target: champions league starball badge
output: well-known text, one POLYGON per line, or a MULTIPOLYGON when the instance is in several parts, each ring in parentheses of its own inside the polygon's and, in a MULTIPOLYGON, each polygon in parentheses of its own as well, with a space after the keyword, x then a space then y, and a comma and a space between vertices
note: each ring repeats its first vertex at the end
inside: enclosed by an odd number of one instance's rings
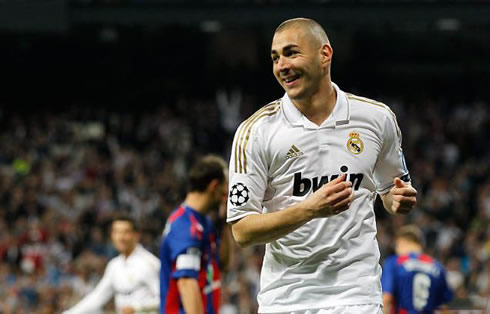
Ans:
POLYGON ((250 195, 249 189, 242 183, 237 183, 232 186, 230 190, 229 197, 231 204, 235 206, 241 206, 245 204, 246 204, 249 199, 250 195))

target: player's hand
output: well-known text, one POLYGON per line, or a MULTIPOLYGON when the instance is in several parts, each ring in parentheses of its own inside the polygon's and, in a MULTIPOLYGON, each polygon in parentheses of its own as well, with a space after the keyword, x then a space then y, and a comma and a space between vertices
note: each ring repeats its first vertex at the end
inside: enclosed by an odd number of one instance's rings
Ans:
POLYGON ((408 214, 414 207, 416 203, 416 197, 417 193, 416 189, 409 184, 404 183, 399 177, 394 179, 394 184, 395 186, 391 189, 389 193, 392 201, 391 205, 391 209, 392 213, 399 214, 408 214))
POLYGON ((134 314, 135 312, 134 308, 129 306, 121 308, 121 313, 124 314, 134 314))
POLYGON ((328 217, 338 214, 348 209, 353 199, 352 182, 348 181, 345 181, 345 174, 342 175, 326 184, 321 187, 308 198, 304 201, 304 205, 308 212, 311 218, 328 217))

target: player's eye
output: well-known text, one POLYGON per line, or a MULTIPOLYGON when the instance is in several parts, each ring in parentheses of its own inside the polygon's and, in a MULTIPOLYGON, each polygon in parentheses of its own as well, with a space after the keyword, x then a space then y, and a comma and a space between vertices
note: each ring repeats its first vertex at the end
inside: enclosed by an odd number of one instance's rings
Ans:
POLYGON ((276 55, 272 55, 274 56, 271 56, 272 61, 275 63, 278 61, 279 57, 276 55))

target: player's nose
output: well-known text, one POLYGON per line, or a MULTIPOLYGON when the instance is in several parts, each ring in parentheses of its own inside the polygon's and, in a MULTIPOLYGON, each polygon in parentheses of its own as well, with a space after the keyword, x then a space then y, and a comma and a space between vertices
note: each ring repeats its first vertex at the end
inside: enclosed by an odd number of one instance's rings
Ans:
POLYGON ((277 68, 279 71, 280 72, 287 72, 290 68, 290 64, 287 59, 281 56, 279 59, 277 63, 277 68))

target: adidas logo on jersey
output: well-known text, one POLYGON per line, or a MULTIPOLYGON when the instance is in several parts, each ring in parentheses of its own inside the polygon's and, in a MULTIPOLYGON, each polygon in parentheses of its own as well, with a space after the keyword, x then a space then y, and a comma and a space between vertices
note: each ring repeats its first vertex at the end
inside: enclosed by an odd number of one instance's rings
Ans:
POLYGON ((298 157, 304 154, 303 152, 298 149, 295 145, 292 145, 290 149, 289 150, 286 155, 286 159, 289 159, 298 157))

